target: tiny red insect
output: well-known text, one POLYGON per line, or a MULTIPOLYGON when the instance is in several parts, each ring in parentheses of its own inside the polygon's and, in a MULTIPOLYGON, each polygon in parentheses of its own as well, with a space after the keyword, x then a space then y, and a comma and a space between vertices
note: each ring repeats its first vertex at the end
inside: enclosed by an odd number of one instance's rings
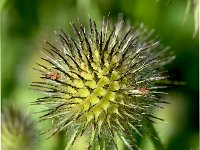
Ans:
POLYGON ((149 90, 145 87, 140 88, 138 89, 140 92, 140 94, 145 95, 149 94, 149 90))
POLYGON ((60 75, 58 72, 49 72, 51 73, 47 73, 46 76, 48 79, 57 80, 55 79, 60 79, 61 76, 60 75))

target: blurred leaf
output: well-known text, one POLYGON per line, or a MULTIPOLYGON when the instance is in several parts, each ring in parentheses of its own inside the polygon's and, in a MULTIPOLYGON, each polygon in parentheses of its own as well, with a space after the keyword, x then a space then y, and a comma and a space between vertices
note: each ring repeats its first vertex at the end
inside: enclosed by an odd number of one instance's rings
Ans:
POLYGON ((184 24, 190 13, 191 12, 192 12, 194 23, 194 24, 193 38, 197 35, 199 27, 199 0, 187 0, 186 9, 185 7, 185 12, 182 22, 182 24, 184 24))

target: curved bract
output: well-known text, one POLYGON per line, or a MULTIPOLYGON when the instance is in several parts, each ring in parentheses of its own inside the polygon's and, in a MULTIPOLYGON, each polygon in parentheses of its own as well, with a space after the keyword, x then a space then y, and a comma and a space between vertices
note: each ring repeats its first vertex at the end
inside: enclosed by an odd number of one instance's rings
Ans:
POLYGON ((118 148, 117 139, 121 139, 128 148, 132 149, 130 142, 135 144, 136 149, 137 145, 133 133, 141 135, 140 131, 145 129, 144 124, 145 120, 159 119, 151 114, 152 107, 159 107, 159 103, 166 103, 161 97, 162 92, 159 89, 167 87, 157 84, 168 77, 164 73, 162 66, 171 61, 173 57, 167 54, 167 48, 162 48, 157 41, 149 40, 150 35, 142 26, 133 28, 129 26, 121 20, 114 25, 107 20, 102 22, 101 29, 98 29, 96 23, 90 19, 89 22, 89 29, 84 28, 80 22, 78 27, 72 23, 75 37, 68 36, 62 29, 60 33, 56 33, 59 40, 57 47, 45 41, 49 48, 44 48, 44 56, 42 59, 50 65, 38 64, 39 68, 34 68, 41 74, 42 82, 32 82, 34 89, 47 95, 36 100, 33 104, 48 106, 47 112, 41 118, 41 120, 58 120, 47 132, 51 132, 51 136, 62 130, 66 129, 69 135, 67 149, 82 134, 90 134, 89 148, 93 148, 95 144, 99 145, 101 149, 105 148, 112 143, 118 148))

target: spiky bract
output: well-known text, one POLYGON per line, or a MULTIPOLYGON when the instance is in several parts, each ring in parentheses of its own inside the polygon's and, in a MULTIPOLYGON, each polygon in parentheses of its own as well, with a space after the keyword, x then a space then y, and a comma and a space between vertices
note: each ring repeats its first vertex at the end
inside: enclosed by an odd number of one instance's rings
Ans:
POLYGON ((171 57, 165 55, 167 50, 160 47, 158 41, 148 40, 149 33, 141 26, 138 28, 132 28, 125 24, 122 20, 117 22, 114 26, 108 21, 103 21, 100 31, 97 27, 96 23, 90 19, 89 24, 89 30, 86 30, 80 22, 78 27, 71 23, 76 37, 71 37, 61 30, 61 33, 56 33, 59 39, 58 46, 54 46, 48 42, 46 42, 49 48, 44 48, 45 51, 43 60, 51 65, 38 64, 40 68, 34 69, 41 73, 42 82, 33 82, 33 88, 48 95, 45 97, 39 98, 33 103, 39 105, 44 105, 48 107, 47 111, 40 120, 57 119, 57 123, 48 131, 53 135, 60 131, 66 129, 69 136, 67 149, 75 141, 77 137, 85 133, 90 135, 89 149, 96 144, 100 145, 101 149, 108 146, 112 143, 117 147, 116 139, 121 139, 128 148, 133 149, 129 143, 136 143, 133 133, 141 135, 140 131, 145 130, 144 121, 157 118, 150 113, 152 107, 159 107, 158 103, 166 103, 161 99, 160 94, 157 89, 165 87, 157 84, 160 80, 167 79, 161 69, 163 65, 170 61, 171 57))
POLYGON ((34 122, 32 121, 30 116, 26 115, 25 116, 25 112, 15 105, 8 104, 2 108, 1 123, 1 131, 2 149, 5 150, 31 150, 35 149, 36 141, 37 143, 37 138, 38 134, 35 126, 34 127, 34 122))

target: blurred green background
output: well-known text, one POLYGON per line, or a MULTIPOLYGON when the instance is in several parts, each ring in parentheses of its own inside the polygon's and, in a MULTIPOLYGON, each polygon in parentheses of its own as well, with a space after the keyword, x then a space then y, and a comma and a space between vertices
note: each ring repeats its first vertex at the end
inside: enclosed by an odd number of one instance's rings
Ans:
MULTIPOLYGON (((1 47, 2 51, 1 56, 1 89, 2 107, 4 107, 4 102, 12 101, 17 103, 23 107, 27 112, 31 113, 40 109, 34 106, 30 106, 30 102, 36 99, 39 95, 28 89, 32 81, 36 80, 38 76, 32 69, 39 60, 41 54, 40 51, 44 45, 43 39, 54 42, 55 37, 54 30, 59 30, 59 27, 70 33, 72 32, 69 21, 77 22, 78 16, 85 25, 88 21, 88 14, 99 23, 103 16, 110 14, 110 19, 117 19, 119 14, 123 14, 124 18, 133 24, 143 23, 147 29, 155 29, 156 33, 161 39, 162 45, 170 46, 172 51, 175 51, 176 59, 166 67, 171 75, 171 80, 186 83, 185 85, 177 85, 168 90, 169 95, 166 97, 171 104, 165 105, 163 110, 155 110, 155 114, 160 117, 165 119, 168 123, 160 122, 154 125, 162 142, 167 150, 199 150, 199 57, 199 35, 192 37, 194 30, 194 17, 193 13, 189 13, 185 21, 183 21, 187 0, 121 0, 43 0, 3 0, 0 2, 1 14, 1 47)), ((36 149, 41 150, 45 149, 52 150, 63 150, 65 143, 64 134, 61 133, 48 140, 40 139, 36 149)), ((145 136, 141 142, 140 147, 145 150, 151 150, 155 149, 149 137, 145 136)), ((82 137, 71 149, 83 150, 88 137, 82 137)), ((33 116, 33 120, 38 117, 33 116)))

